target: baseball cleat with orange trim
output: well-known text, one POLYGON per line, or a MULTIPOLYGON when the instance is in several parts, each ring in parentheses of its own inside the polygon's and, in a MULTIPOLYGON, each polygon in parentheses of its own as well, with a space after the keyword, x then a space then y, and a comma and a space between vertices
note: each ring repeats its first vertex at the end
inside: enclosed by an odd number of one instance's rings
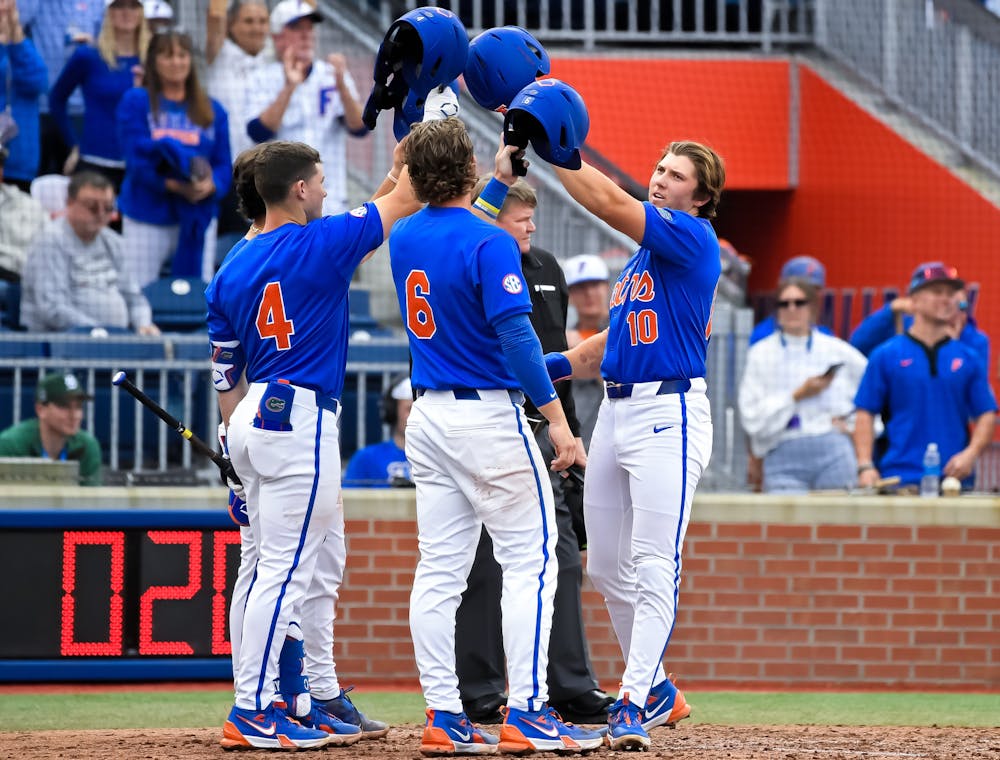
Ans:
POLYGON ((666 679, 653 687, 649 692, 642 718, 642 728, 647 731, 658 726, 665 725, 671 728, 675 728, 677 722, 688 717, 692 711, 691 705, 687 703, 683 693, 675 685, 676 678, 671 672, 666 679))
POLYGON ((642 712, 637 705, 630 703, 629 693, 625 692, 622 697, 609 708, 609 722, 608 739, 611 750, 628 750, 643 751, 648 750, 650 743, 650 739, 642 724, 642 712))
POLYGON ((454 713, 438 710, 426 709, 427 721, 421 743, 420 752, 426 756, 482 755, 498 753, 498 738, 475 727, 464 713, 454 713))
POLYGON ((289 717, 278 707, 270 705, 265 711, 256 711, 233 707, 223 727, 223 737, 219 743, 225 749, 249 749, 254 748, 292 750, 318 748, 330 743, 332 735, 322 731, 305 727, 289 717))
POLYGON ((586 752, 600 747, 605 740, 601 732, 588 730, 563 721, 556 711, 546 705, 539 710, 530 711, 513 708, 501 708, 505 716, 500 735, 500 752, 506 754, 527 754, 538 751, 551 751, 570 754, 586 752))

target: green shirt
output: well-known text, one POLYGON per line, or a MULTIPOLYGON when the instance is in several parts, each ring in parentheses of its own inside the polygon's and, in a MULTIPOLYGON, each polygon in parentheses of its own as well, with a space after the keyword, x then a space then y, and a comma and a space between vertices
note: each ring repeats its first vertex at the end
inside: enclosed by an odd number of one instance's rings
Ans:
MULTIPOLYGON (((66 459, 79 461, 80 484, 86 486, 98 486, 102 484, 101 471, 101 450, 97 438, 82 430, 68 438, 65 447, 66 459)), ((0 456, 17 457, 35 457, 40 458, 44 457, 37 418, 31 418, 0 432, 0 456)))

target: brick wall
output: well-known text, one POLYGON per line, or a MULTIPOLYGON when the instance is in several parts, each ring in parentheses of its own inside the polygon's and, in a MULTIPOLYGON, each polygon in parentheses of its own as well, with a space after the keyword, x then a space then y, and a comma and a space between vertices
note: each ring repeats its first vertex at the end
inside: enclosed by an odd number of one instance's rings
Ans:
MULTIPOLYGON (((678 620, 665 662, 688 683, 721 688, 736 686, 948 689, 1000 689, 1000 500, 968 497, 930 502, 905 498, 854 498, 825 496, 790 498, 707 494, 698 496, 686 543, 678 620)), ((348 680, 417 680, 408 628, 408 597, 417 558, 412 492, 384 494, 358 492, 347 496, 348 565, 336 631, 338 668, 348 680)), ((602 684, 610 689, 618 682, 623 666, 603 603, 588 582, 584 592, 584 611, 593 663, 602 684)))

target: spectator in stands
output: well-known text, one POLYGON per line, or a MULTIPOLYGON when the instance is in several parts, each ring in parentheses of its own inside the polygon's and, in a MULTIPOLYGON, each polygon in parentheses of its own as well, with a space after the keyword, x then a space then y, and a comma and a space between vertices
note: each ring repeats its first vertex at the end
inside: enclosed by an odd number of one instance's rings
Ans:
POLYGON ((0 280, 11 282, 20 281, 30 245, 35 238, 45 227, 50 217, 39 202, 16 186, 3 184, 4 166, 9 153, 6 148, 0 146, 0 280))
MULTIPOLYGON (((820 291, 825 287, 826 279, 826 273, 824 265, 814 257, 802 255, 788 260, 783 266, 779 278, 779 282, 793 277, 802 278, 808 280, 820 291)), ((765 318, 754 327, 749 340, 750 346, 778 330, 775 314, 765 318)), ((818 325, 817 329, 821 332, 832 335, 831 331, 825 325, 818 325)))
POLYGON ((77 46, 53 85, 49 95, 50 112, 65 144, 71 148, 64 167, 65 175, 80 170, 96 171, 111 179, 116 193, 120 191, 125 168, 124 154, 118 140, 115 119, 118 104, 126 91, 141 84, 141 64, 150 40, 150 33, 143 16, 143 7, 139 0, 114 0, 108 7, 95 44, 82 44, 77 46), (69 116, 68 106, 71 95, 78 89, 82 92, 86 117, 83 122, 81 135, 76 135, 69 116))
MULTIPOLYGON (((907 294, 896 298, 864 319, 850 336, 851 344, 867 356, 877 347, 894 336, 907 331, 914 323, 912 299, 907 294)), ((949 333, 950 337, 966 345, 979 357, 985 367, 989 366, 990 341, 988 336, 979 330, 974 319, 969 313, 970 303, 967 290, 963 287, 955 292, 956 309, 949 333)))
POLYGON ((777 292, 777 322, 778 330, 750 347, 738 395, 738 407, 751 444, 751 454, 763 460, 763 491, 770 493, 799 493, 815 490, 851 488, 856 481, 856 463, 848 426, 855 394, 866 366, 865 357, 843 340, 819 331, 815 325, 818 308, 819 289, 813 281, 792 277, 782 281, 777 292))
POLYGON ((174 26, 174 15, 172 6, 165 0, 143 0, 143 10, 146 21, 152 34, 160 34, 168 31, 174 26))
POLYGON ((315 59, 315 23, 322 21, 322 16, 309 4, 300 0, 281 0, 270 13, 270 25, 277 60, 265 67, 251 89, 252 101, 248 110, 252 117, 247 126, 248 133, 257 143, 273 139, 305 142, 318 150, 326 166, 328 192, 323 209, 324 214, 335 214, 347 210, 346 134, 364 137, 369 133, 362 121, 362 109, 355 84, 347 69, 347 61, 343 54, 333 53, 322 59, 315 59))
POLYGON ((31 40, 26 38, 20 19, 16 0, 0 0, 0 146, 11 151, 5 167, 4 182, 16 185, 26 192, 30 190, 30 182, 37 174, 39 162, 39 98, 48 88, 48 76, 42 59, 31 40))
POLYGON ((215 269, 215 219, 219 199, 225 195, 232 181, 227 116, 221 105, 207 96, 198 79, 190 36, 176 31, 154 36, 149 46, 144 71, 145 87, 132 89, 123 96, 117 111, 119 134, 127 165, 120 199, 128 267, 141 288, 158 278, 169 261, 172 276, 210 279, 215 269))
POLYGON ((95 437, 81 429, 83 417, 83 402, 92 398, 83 389, 76 377, 70 373, 55 373, 41 377, 36 387, 35 400, 36 418, 26 420, 3 431, 0 435, 0 457, 29 457, 63 461, 79 461, 80 484, 86 486, 98 486, 102 484, 101 465, 101 448, 95 437))
MULTIPOLYGON (((576 314, 576 321, 573 327, 567 330, 567 341, 569 349, 607 327, 609 318, 610 287, 608 267, 598 255, 582 254, 565 260, 563 267, 569 292, 569 301, 576 314)), ((591 438, 600 406, 604 398, 604 383, 596 368, 592 377, 584 377, 582 371, 575 374, 570 383, 580 427, 580 434, 585 448, 589 450, 591 438)))
MULTIPOLYGON (((262 0, 234 0, 227 9, 227 0, 210 0, 206 27, 207 31, 205 56, 208 63, 206 86, 209 95, 220 102, 228 114, 231 155, 236 156, 254 145, 247 132, 247 123, 251 117, 245 110, 251 98, 251 89, 259 78, 262 67, 273 60, 273 50, 268 35, 269 21, 267 4, 262 0)), ((232 190, 221 200, 218 224, 218 244, 217 259, 225 255, 245 232, 245 221, 237 211, 238 197, 232 190)))
POLYGON ((923 470, 923 459, 928 443, 937 443, 944 475, 960 479, 966 489, 973 485, 973 469, 980 452, 992 442, 997 405, 982 362, 967 345, 950 337, 956 309, 955 294, 965 287, 956 270, 936 261, 918 265, 907 289, 914 321, 907 331, 891 338, 874 349, 855 399, 857 411, 854 436, 860 486, 872 486, 881 477, 899 476, 902 487, 918 486, 923 470), (881 413, 886 433, 886 450, 876 460, 873 441, 874 417, 881 413))
POLYGON ((412 388, 408 376, 396 378, 382 397, 380 413, 383 422, 390 427, 391 435, 388 440, 367 446, 357 451, 350 459, 343 478, 343 488, 387 488, 393 486, 412 486, 413 482, 409 463, 405 454, 405 427, 413 402, 412 388))
MULTIPOLYGON (((49 84, 54 83, 78 44, 94 44, 106 11, 106 0, 17 0, 26 32, 34 43, 44 63, 49 84)), ((43 92, 40 102, 40 135, 41 151, 38 175, 62 173, 70 148, 64 144, 59 130, 50 115, 47 92, 43 92)), ((70 99, 68 110, 76 132, 82 132, 83 110, 83 98, 77 93, 70 99)))
POLYGON ((65 216, 51 223, 36 239, 29 253, 23 276, 22 321, 30 331, 61 331, 85 328, 131 329, 143 335, 159 335, 159 330, 152 322, 150 305, 124 263, 125 255, 121 236, 106 227, 115 210, 115 197, 110 179, 95 172, 85 171, 75 174, 70 182, 65 216))

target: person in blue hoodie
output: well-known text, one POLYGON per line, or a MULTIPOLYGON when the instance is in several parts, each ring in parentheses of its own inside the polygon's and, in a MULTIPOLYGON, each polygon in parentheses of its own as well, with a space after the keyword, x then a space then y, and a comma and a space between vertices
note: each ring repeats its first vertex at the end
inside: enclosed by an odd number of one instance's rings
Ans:
POLYGON ((4 169, 4 182, 15 185, 27 192, 32 179, 36 176, 39 162, 39 98, 48 88, 48 75, 43 61, 31 40, 26 39, 15 0, 0 0, 0 146, 9 149, 9 156, 4 169))
POLYGON ((144 67, 144 86, 127 91, 117 107, 118 136, 125 156, 125 174, 119 203, 123 216, 122 230, 129 256, 126 264, 132 269, 141 288, 159 277, 163 266, 170 261, 169 277, 200 277, 208 282, 214 272, 216 218, 219 200, 226 194, 232 178, 227 114, 220 104, 206 95, 193 64, 193 46, 189 35, 176 31, 155 35, 150 43, 144 67))
POLYGON ((151 36, 143 15, 143 7, 139 0, 113 0, 107 8, 96 43, 79 45, 74 51, 53 85, 49 95, 50 112, 65 143, 72 150, 64 168, 66 174, 81 170, 97 171, 112 181, 115 192, 119 192, 125 169, 124 156, 117 137, 115 113, 122 96, 141 79, 141 61, 146 52, 151 36), (81 134, 77 135, 70 117, 68 105, 73 92, 82 91, 85 113, 81 134))

